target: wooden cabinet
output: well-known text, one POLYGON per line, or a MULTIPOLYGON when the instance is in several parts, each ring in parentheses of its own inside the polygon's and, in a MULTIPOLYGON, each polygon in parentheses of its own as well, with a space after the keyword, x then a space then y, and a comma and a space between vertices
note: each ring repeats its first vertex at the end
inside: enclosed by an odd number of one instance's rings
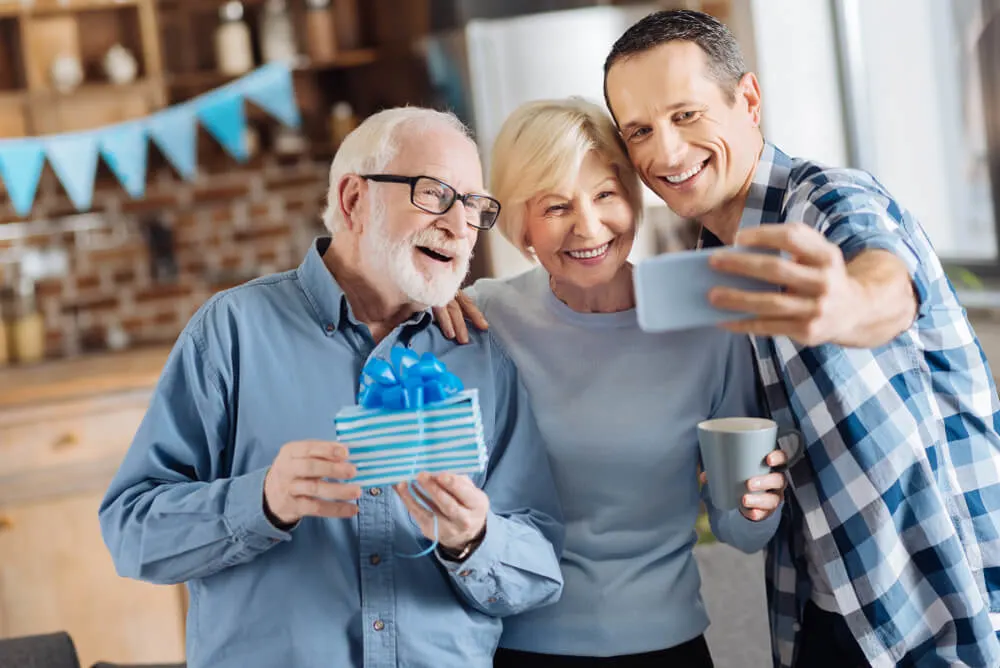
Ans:
POLYGON ((0 94, 6 101, 0 99, 0 138, 77 131, 142 117, 167 104, 154 0, 37 0, 27 3, 0 1, 0 94), (109 81, 102 67, 102 59, 113 45, 122 45, 137 60, 137 79, 129 84, 115 85, 109 81), (53 65, 60 58, 78 62, 83 72, 83 82, 68 92, 57 92, 53 79, 53 65))
POLYGON ((183 660, 183 596, 177 587, 155 586, 118 577, 101 537, 96 518, 103 492, 103 487, 60 497, 0 506, 0 627, 4 636, 13 637, 64 630, 72 636, 83 666, 87 667, 99 660, 155 663, 183 660))
POLYGON ((163 352, 150 355, 132 355, 58 363, 0 371, 0 637, 13 637, 64 630, 71 634, 85 668, 100 660, 128 663, 183 662, 185 597, 181 586, 156 586, 119 577, 101 537, 97 513, 107 486, 119 465, 144 414, 163 352))

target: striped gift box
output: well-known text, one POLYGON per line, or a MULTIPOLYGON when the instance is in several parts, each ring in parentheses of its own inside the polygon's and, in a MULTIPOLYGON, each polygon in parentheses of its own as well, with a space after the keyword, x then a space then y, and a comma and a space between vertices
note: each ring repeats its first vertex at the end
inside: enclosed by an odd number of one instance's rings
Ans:
POLYGON ((410 481, 420 472, 478 473, 484 471, 488 460, 477 390, 469 389, 416 409, 365 408, 360 406, 345 407, 335 417, 337 440, 349 447, 349 460, 357 467, 358 474, 351 482, 368 488, 410 481))

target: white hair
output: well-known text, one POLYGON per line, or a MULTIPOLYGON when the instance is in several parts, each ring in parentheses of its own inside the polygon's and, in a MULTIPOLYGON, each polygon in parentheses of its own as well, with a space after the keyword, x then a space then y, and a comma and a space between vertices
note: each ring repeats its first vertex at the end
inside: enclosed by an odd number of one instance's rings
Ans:
POLYGON ((385 169, 398 153, 404 129, 418 134, 436 126, 453 129, 472 141, 472 136, 467 126, 452 113, 420 107, 409 106, 386 109, 369 116, 355 129, 347 135, 337 151, 331 164, 326 207, 322 215, 323 223, 332 235, 345 224, 340 208, 338 189, 341 179, 348 174, 376 173, 385 169))

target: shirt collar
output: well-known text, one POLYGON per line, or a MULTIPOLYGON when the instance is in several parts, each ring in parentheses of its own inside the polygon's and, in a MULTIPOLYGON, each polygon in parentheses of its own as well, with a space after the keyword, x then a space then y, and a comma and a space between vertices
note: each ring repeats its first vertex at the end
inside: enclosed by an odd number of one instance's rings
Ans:
POLYGON ((783 222, 783 205, 788 186, 792 163, 791 159, 771 143, 765 142, 752 179, 740 223, 740 229, 748 229, 764 224, 783 222))
MULTIPOLYGON (((320 325, 330 334, 348 323, 355 326, 361 325, 354 315, 352 307, 341 288, 325 263, 323 257, 329 248, 332 241, 332 237, 317 237, 296 272, 300 284, 318 319, 320 325)), ((414 325, 423 328, 430 324, 432 320, 430 309, 418 311, 401 324, 403 326, 414 325)))
MULTIPOLYGON (((760 225, 783 222, 783 205, 788 187, 792 164, 791 158, 769 142, 765 142, 753 174, 740 222, 739 229, 751 229, 760 225)), ((722 242, 706 229, 702 229, 699 238, 699 248, 707 248, 722 246, 722 242)))

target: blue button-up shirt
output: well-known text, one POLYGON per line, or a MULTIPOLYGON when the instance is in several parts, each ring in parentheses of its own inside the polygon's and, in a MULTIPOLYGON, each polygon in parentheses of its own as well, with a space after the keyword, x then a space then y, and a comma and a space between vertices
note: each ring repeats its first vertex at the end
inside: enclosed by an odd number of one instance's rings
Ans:
POLYGON ((510 357, 489 333, 473 333, 473 345, 459 346, 441 336, 427 312, 419 312, 377 344, 359 321, 322 260, 330 240, 320 238, 297 270, 262 278, 212 297, 188 324, 171 353, 139 431, 99 511, 103 534, 120 574, 156 583, 187 583, 190 594, 187 631, 187 658, 189 667, 304 667, 489 666, 501 632, 501 617, 557 600, 562 584, 558 560, 563 535, 551 473, 526 396, 510 357), (355 403, 361 369, 373 356, 387 359, 391 347, 398 344, 435 355, 470 388, 478 388, 490 461, 486 472, 472 478, 489 495, 491 506, 484 543, 461 565, 431 555, 413 560, 396 555, 417 553, 426 543, 392 488, 373 488, 359 500, 360 513, 352 519, 305 518, 289 533, 273 527, 263 512, 263 482, 267 470, 283 444, 300 439, 334 439, 333 416, 341 407, 355 403))

